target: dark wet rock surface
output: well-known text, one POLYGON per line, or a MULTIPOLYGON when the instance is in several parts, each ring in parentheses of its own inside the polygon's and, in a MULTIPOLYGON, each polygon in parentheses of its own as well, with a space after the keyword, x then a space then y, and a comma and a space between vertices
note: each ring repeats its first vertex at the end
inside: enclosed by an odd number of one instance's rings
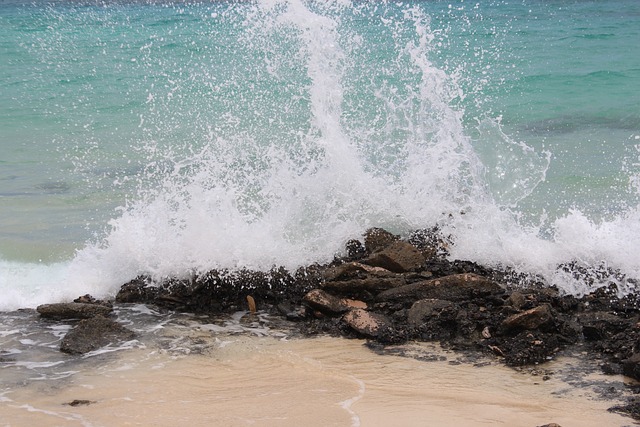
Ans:
POLYGON ((74 302, 70 303, 65 303, 47 304, 38 306, 37 310, 42 317, 61 320, 62 319, 86 319, 100 315, 101 316, 107 316, 111 313, 113 309, 112 307, 99 304, 85 303, 79 303, 74 302))
POLYGON ((96 403, 96 401, 92 401, 84 399, 76 399, 72 401, 64 404, 66 405, 74 407, 79 406, 85 406, 90 405, 96 403))
POLYGON ((91 318, 82 320, 70 331, 66 335, 61 341, 60 351, 71 354, 84 354, 98 349, 105 346, 133 339, 136 336, 134 332, 124 327, 115 321, 101 316, 96 316, 91 318))

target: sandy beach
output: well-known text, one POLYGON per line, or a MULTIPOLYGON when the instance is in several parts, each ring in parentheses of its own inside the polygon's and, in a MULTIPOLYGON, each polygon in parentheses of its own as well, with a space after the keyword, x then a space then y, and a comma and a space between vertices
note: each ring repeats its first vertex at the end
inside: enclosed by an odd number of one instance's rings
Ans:
MULTIPOLYGON (((560 372, 568 372, 576 360, 562 359, 540 367, 540 375, 517 371, 494 363, 478 366, 456 362, 456 355, 427 344, 412 344, 417 352, 436 360, 426 361, 405 357, 376 354, 364 346, 364 341, 325 337, 314 339, 278 339, 271 337, 238 336, 227 339, 213 339, 215 343, 206 353, 181 356, 158 350, 138 349, 123 351, 90 369, 85 369, 59 382, 33 381, 0 397, 0 412, 3 425, 76 426, 182 425, 203 426, 489 426, 539 426, 554 422, 564 427, 635 425, 631 419, 607 411, 615 402, 599 399, 592 387, 574 388, 564 381, 560 372), (543 378, 542 372, 557 373, 543 378), (68 405, 75 400, 78 406, 68 405)), ((621 382, 623 378, 592 374, 588 378, 591 383, 621 382)))

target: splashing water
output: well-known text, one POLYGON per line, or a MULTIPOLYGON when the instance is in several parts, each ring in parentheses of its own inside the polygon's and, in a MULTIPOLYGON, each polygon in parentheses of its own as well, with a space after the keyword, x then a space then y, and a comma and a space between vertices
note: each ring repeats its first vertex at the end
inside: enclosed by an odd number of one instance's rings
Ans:
MULTIPOLYGON (((379 226, 401 234, 437 223, 454 241, 452 256, 539 274, 571 293, 584 293, 585 287, 556 271, 559 263, 577 260, 585 265, 600 265, 602 261, 636 278, 640 273, 640 265, 632 254, 640 253, 639 239, 629 239, 629 235, 640 236, 640 211, 633 205, 613 216, 592 216, 577 208, 556 213, 522 208, 539 193, 554 159, 549 151, 509 136, 500 121, 487 113, 477 118, 467 116, 465 106, 483 105, 468 98, 481 95, 486 80, 466 81, 469 62, 442 59, 442 52, 455 44, 452 28, 433 27, 432 18, 421 3, 395 4, 345 1, 265 0, 247 4, 149 5, 80 10, 80 27, 99 22, 98 34, 121 44, 120 73, 129 78, 130 109, 138 124, 117 135, 128 135, 129 140, 105 142, 106 157, 125 150, 126 163, 121 163, 110 186, 126 194, 127 201, 109 223, 105 235, 86 244, 71 261, 55 265, 57 281, 74 296, 82 286, 100 297, 139 274, 182 276, 215 268, 268 269, 277 264, 289 268, 329 260, 342 249, 346 240, 360 235, 368 227, 379 226), (129 45, 107 24, 117 18, 136 25, 135 41, 129 45), (155 8, 155 20, 145 21, 145 8, 155 8)), ((75 171, 95 170, 95 159, 83 152, 72 157, 75 171)), ((73 19, 67 13, 51 11, 60 21, 73 19)), ((3 288, 21 272, 4 278, 3 288)), ((56 33, 62 36, 72 27, 63 27, 56 33)), ((97 53, 95 63, 107 58, 97 53)), ((107 51, 109 43, 96 44, 107 51)))
MULTIPOLYGON (((296 134, 283 137, 265 135, 264 129, 245 125, 240 117, 232 132, 212 131, 199 151, 182 159, 174 153, 166 157, 174 160, 159 184, 160 190, 144 191, 141 199, 124 209, 121 217, 111 222, 112 230, 103 243, 81 251, 79 258, 116 257, 105 264, 126 266, 127 276, 142 272, 163 275, 220 267, 233 268, 245 267, 263 269, 282 263, 289 267, 329 259, 343 242, 371 226, 380 224, 401 232, 437 220, 442 213, 462 208, 481 191, 472 150, 461 129, 460 114, 447 105, 450 98, 458 93, 455 83, 428 60, 430 34, 427 17, 416 8, 405 10, 399 18, 413 20, 416 36, 405 41, 392 32, 394 44, 405 43, 397 60, 402 68, 389 70, 388 74, 401 72, 415 76, 416 87, 405 88, 406 82, 383 82, 382 87, 371 87, 381 103, 379 114, 385 114, 398 138, 384 128, 361 134, 366 123, 345 124, 344 98, 347 94, 343 85, 350 73, 349 56, 341 46, 341 10, 350 5, 342 3, 315 5, 319 12, 299 1, 261 3, 247 11, 242 40, 249 52, 267 52, 275 58, 266 57, 268 76, 262 76, 264 64, 256 64, 257 79, 281 79, 282 67, 281 37, 290 39, 295 63, 302 87, 284 87, 284 92, 298 92, 304 104, 267 120, 291 121, 303 117, 296 134), (396 150, 382 167, 370 163, 363 152, 371 138, 390 143, 396 150), (391 106, 381 91, 408 91, 391 106), (416 200, 430 200, 429 204, 416 204, 416 200)), ((246 94, 246 110, 258 115, 266 114, 246 94)), ((296 101, 282 97, 284 104, 296 101)))

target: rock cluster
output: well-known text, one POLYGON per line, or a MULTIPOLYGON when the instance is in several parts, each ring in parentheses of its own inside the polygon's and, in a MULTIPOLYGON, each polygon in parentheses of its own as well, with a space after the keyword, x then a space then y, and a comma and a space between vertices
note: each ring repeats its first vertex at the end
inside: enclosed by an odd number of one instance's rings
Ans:
POLYGON ((70 321, 76 323, 73 329, 68 332, 62 340, 60 351, 71 354, 82 354, 93 351, 110 344, 132 339, 135 334, 110 318, 113 308, 111 302, 96 300, 88 294, 68 303, 49 304, 38 306, 37 310, 43 318, 70 321))
MULTIPOLYGON (((612 276, 610 286, 599 287, 583 297, 564 295, 538 278, 516 274, 512 271, 487 268, 472 262, 448 259, 449 240, 435 228, 417 231, 404 239, 377 227, 365 232, 363 240, 351 240, 346 243, 346 255, 326 265, 311 265, 291 273, 282 267, 267 272, 214 270, 184 278, 176 277, 157 282, 148 277, 141 276, 122 286, 116 298, 117 303, 144 303, 179 311, 213 314, 249 309, 267 311, 295 322, 303 334, 311 335, 321 333, 368 339, 372 346, 383 346, 410 340, 439 342, 450 349, 500 358, 509 366, 536 364, 552 359, 557 352, 571 345, 580 344, 592 358, 602 360, 601 367, 607 374, 622 374, 640 380, 640 300, 636 293, 618 297, 618 284, 625 281, 626 288, 636 283, 604 268, 600 271, 590 272, 573 263, 558 266, 564 274, 570 274, 588 284, 612 276)), ((44 305, 37 308, 43 317, 74 322, 75 326, 62 341, 61 350, 70 353, 84 353, 114 342, 133 339, 134 334, 110 318, 111 304, 86 295, 71 303, 44 305)), ((640 400, 614 409, 640 419, 640 400)))
MULTIPOLYGON (((123 286, 115 301, 154 304, 172 309, 206 313, 246 309, 247 296, 251 296, 259 310, 268 310, 299 322, 300 328, 306 334, 326 333, 365 338, 384 344, 410 340, 437 341, 456 350, 477 351, 502 358, 506 364, 513 366, 541 363, 550 359, 560 350, 572 344, 583 343, 604 358, 603 370, 610 373, 623 373, 640 380, 640 304, 634 295, 618 299, 615 287, 598 289, 582 298, 566 295, 534 278, 488 268, 467 261, 449 261, 446 257, 450 241, 435 228, 417 231, 405 240, 378 227, 365 232, 364 241, 352 240, 346 244, 347 255, 327 265, 312 265, 291 273, 282 268, 275 268, 269 272, 241 271, 214 271, 184 279, 172 278, 158 284, 146 277, 139 277, 123 286)), ((584 276, 585 272, 565 264, 562 269, 584 276)))

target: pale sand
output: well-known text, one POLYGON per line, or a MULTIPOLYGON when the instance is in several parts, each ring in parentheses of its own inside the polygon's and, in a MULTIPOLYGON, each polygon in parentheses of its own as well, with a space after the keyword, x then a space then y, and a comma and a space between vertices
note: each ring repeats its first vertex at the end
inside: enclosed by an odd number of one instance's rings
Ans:
POLYGON ((378 355, 365 348, 362 341, 333 338, 281 341, 272 338, 234 337, 209 354, 176 358, 160 351, 132 350, 121 352, 120 357, 101 366, 94 371, 75 374, 65 383, 54 386, 35 383, 0 397, 0 426, 352 426, 537 426, 553 422, 565 427, 594 427, 635 425, 631 419, 606 411, 614 403, 595 399, 589 390, 565 391, 571 388, 553 375, 548 381, 498 365, 480 367, 450 364, 446 361, 426 362, 404 357, 378 355), (89 405, 72 407, 63 403, 83 398, 95 402, 89 405))

